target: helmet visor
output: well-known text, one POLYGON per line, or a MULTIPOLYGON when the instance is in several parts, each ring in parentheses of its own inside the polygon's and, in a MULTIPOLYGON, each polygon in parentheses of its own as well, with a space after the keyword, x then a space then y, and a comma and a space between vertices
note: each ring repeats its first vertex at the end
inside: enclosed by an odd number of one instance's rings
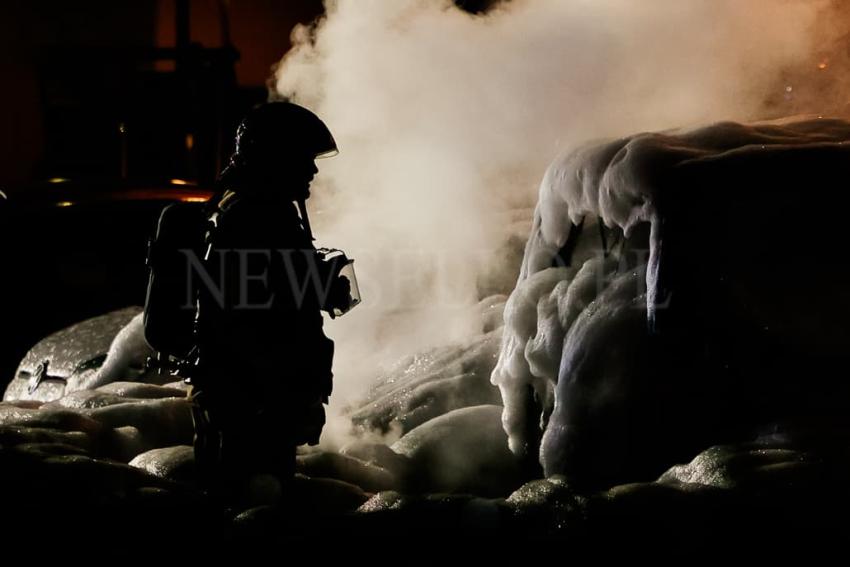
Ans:
POLYGON ((333 157, 339 154, 338 148, 334 147, 333 148, 320 152, 315 155, 315 159, 322 159, 326 158, 333 157))

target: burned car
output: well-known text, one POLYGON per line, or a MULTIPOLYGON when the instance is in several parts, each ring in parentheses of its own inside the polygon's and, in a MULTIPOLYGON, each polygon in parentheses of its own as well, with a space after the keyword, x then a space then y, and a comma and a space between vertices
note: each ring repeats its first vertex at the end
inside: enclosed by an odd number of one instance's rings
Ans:
POLYGON ((506 330, 492 382, 500 387, 505 405, 503 421, 513 452, 540 461, 546 476, 560 474, 595 485, 655 478, 668 467, 714 444, 756 439, 766 435, 793 436, 842 427, 850 399, 844 372, 850 350, 850 266, 843 257, 843 235, 850 194, 845 188, 850 170, 850 122, 816 118, 749 125, 721 123, 693 130, 643 134, 586 146, 555 161, 546 172, 518 283, 506 306, 506 330))
POLYGON ((48 340, 25 356, 30 347, 50 333, 94 316, 143 304, 145 295, 147 242, 153 231, 160 211, 170 203, 185 201, 205 201, 211 193, 207 190, 185 185, 157 188, 122 188, 118 190, 94 190, 69 183, 49 187, 50 191, 31 191, 7 201, 4 221, 0 226, 0 236, 5 244, 0 252, 0 265, 4 266, 4 276, 0 282, 0 309, 3 313, 2 332, 4 343, 2 367, 5 376, 27 386, 14 386, 15 391, 40 399, 56 395, 59 384, 84 370, 96 367, 118 331, 133 317, 134 311, 121 311, 94 324, 82 323, 74 332, 68 331, 48 340), (67 348, 80 351, 61 362, 54 357, 64 348, 59 343, 77 336, 67 348))

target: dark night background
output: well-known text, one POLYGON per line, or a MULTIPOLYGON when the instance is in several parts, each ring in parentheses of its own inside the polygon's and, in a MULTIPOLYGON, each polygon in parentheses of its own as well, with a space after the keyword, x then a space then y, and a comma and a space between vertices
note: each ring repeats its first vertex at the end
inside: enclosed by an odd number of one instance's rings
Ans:
POLYGON ((144 297, 144 245, 157 211, 169 200, 204 198, 229 152, 234 124, 247 108, 267 98, 266 82, 274 66, 290 47, 289 35, 294 25, 313 21, 323 13, 321 0, 241 0, 234 2, 211 0, 88 1, 71 3, 53 0, 4 2, 0 19, 0 125, 0 188, 11 200, 2 204, 2 332, 4 348, 0 356, 0 371, 7 382, 24 352, 38 339, 68 324, 127 304, 142 304, 144 297))

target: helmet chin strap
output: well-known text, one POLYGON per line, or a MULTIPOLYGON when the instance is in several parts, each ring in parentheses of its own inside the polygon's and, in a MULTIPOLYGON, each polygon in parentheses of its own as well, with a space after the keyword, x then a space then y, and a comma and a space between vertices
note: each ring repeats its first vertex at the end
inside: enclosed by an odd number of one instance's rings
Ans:
POLYGON ((306 199, 297 199, 296 202, 299 209, 300 215, 302 220, 303 226, 307 234, 311 241, 314 241, 315 239, 313 235, 307 210, 306 205, 306 199))

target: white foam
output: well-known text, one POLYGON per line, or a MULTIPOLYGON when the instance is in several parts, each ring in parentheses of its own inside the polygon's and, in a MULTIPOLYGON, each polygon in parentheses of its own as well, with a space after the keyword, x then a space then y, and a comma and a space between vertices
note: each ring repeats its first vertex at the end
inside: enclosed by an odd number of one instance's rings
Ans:
MULTIPOLYGON (((613 379, 594 365, 586 365, 586 349, 628 342, 628 337, 615 335, 625 321, 633 322, 637 298, 645 303, 639 310, 651 327, 655 317, 656 302, 660 301, 659 270, 663 254, 664 220, 657 207, 658 196, 668 188, 687 192, 688 173, 736 159, 760 168, 783 159, 788 153, 803 149, 846 150, 845 144, 850 144, 850 123, 841 120, 823 119, 788 119, 781 121, 748 125, 724 122, 697 129, 649 133, 586 145, 555 160, 547 169, 540 186, 539 199, 517 286, 507 303, 503 341, 498 363, 490 380, 500 388, 504 401, 503 423, 513 452, 523 452, 526 440, 528 386, 532 386, 541 400, 545 416, 565 401, 558 398, 564 389, 554 386, 560 381, 587 381, 580 373, 599 373, 595 380, 613 379), (586 232, 595 219, 618 229, 628 238, 639 223, 650 223, 648 264, 612 280, 614 265, 591 254, 581 267, 553 268, 558 253, 570 233, 584 219, 586 232), (644 282, 634 282, 639 273, 644 282)), ((564 426, 567 419, 563 414, 550 422, 543 441, 543 463, 559 460, 545 452, 560 452, 559 440, 564 436, 555 429, 564 426)), ((554 464, 546 473, 559 472, 554 464)))

